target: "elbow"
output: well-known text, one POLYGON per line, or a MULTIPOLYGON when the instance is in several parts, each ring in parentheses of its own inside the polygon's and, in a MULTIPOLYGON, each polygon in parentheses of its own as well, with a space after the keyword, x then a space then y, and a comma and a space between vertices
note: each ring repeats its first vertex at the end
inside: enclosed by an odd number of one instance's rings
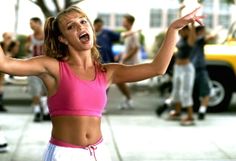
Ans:
POLYGON ((164 69, 160 69, 156 70, 154 75, 157 76, 162 76, 166 74, 166 70, 164 69))
POLYGON ((157 76, 161 76, 165 74, 166 74, 167 68, 168 67, 163 67, 163 65, 161 64, 157 64, 153 62, 149 64, 151 65, 150 71, 152 71, 152 75, 157 76))
POLYGON ((160 76, 162 76, 166 74, 166 70, 162 70, 160 71, 159 71, 157 75, 160 76))
POLYGON ((157 65, 159 66, 155 66, 155 75, 160 76, 166 74, 167 70, 167 67, 164 66, 164 67, 161 65, 157 65))

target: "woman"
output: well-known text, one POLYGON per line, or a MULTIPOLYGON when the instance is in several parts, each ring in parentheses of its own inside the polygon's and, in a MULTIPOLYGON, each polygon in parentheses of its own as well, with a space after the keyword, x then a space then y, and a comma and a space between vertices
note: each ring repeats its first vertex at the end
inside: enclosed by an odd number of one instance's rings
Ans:
POLYGON ((173 22, 168 30, 166 39, 156 58, 150 63, 131 66, 116 64, 111 64, 101 65, 99 61, 99 54, 95 42, 95 35, 91 23, 84 12, 76 7, 72 6, 59 13, 56 18, 52 17, 48 18, 45 25, 45 48, 46 56, 40 56, 22 61, 5 57, 3 51, 0 49, 0 70, 8 74, 23 76, 35 75, 42 79, 48 91, 48 102, 52 123, 52 128, 51 139, 44 157, 44 161, 58 160, 56 161, 84 160, 110 161, 109 155, 103 151, 101 124, 101 114, 106 104, 107 99, 106 94, 107 87, 112 83, 130 82, 140 80, 159 75, 164 73, 172 56, 175 46, 178 30, 186 25, 195 21, 199 22, 200 16, 195 16, 197 9, 188 15, 173 22))
POLYGON ((182 117, 180 123, 185 126, 194 125, 193 108, 193 102, 192 95, 194 83, 195 73, 194 67, 190 59, 190 58, 192 51, 193 46, 196 40, 196 38, 193 23, 191 27, 187 26, 186 26, 179 31, 180 37, 181 37, 179 41, 176 46, 178 50, 176 54, 176 58, 174 67, 173 78, 173 82, 172 97, 174 101, 175 105, 175 109, 170 111, 170 114, 169 119, 174 120, 178 119, 181 115, 181 108, 186 108, 187 112, 187 116, 186 117, 182 117))

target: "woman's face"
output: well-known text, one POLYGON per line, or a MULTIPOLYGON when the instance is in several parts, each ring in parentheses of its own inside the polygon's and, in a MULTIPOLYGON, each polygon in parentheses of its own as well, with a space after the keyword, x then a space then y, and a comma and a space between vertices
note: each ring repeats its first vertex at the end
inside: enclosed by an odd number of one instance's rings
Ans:
POLYGON ((87 18, 76 12, 71 12, 59 19, 59 28, 62 34, 59 38, 60 41, 68 46, 69 50, 71 49, 69 48, 73 48, 77 50, 90 50, 93 46, 94 42, 93 37, 94 32, 93 31, 91 25, 88 20, 87 18))

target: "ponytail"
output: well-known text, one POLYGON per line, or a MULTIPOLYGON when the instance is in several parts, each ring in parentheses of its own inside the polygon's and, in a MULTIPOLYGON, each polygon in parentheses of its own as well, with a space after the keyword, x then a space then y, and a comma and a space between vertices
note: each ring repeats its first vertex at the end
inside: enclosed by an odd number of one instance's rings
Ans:
POLYGON ((67 56, 68 50, 67 46, 59 41, 58 37, 62 34, 61 33, 58 26, 58 20, 54 17, 50 17, 48 18, 47 18, 45 23, 44 30, 45 37, 44 42, 44 49, 47 56, 55 58, 59 60, 62 59, 67 56))

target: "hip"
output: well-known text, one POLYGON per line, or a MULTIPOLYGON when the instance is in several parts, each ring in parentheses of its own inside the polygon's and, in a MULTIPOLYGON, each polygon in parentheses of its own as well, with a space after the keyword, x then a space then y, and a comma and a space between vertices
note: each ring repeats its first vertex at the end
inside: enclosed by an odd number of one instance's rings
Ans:
POLYGON ((44 161, 73 161, 78 160, 89 161, 93 160, 100 161, 111 161, 111 156, 110 158, 109 152, 107 148, 104 143, 103 139, 101 137, 96 143, 85 146, 77 146, 67 147, 55 144, 54 142, 50 141, 46 150, 44 154, 44 161))

